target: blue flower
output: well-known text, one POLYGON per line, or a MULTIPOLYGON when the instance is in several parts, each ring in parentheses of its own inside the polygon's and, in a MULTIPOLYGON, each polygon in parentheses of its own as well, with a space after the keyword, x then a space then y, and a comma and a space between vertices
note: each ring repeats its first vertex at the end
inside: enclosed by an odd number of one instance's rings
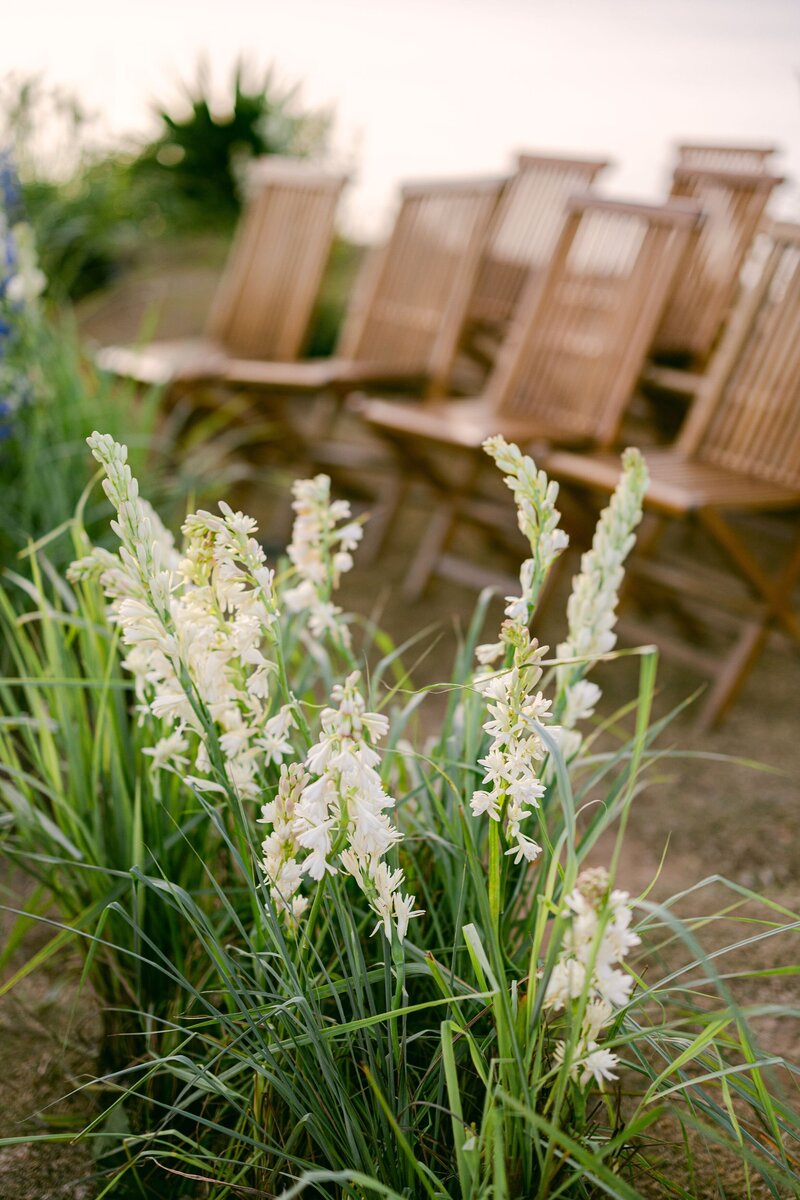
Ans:
POLYGON ((8 224, 12 225, 23 216, 22 192, 20 182, 13 161, 11 150, 7 148, 0 151, 0 209, 5 213, 8 224))
POLYGON ((13 424, 10 419, 13 414, 13 407, 8 401, 0 399, 0 441, 8 440, 13 435, 13 424))
MULTIPOLYGON (((16 265, 16 250, 13 236, 10 229, 7 229, 4 234, 0 233, 0 301, 4 296, 9 282, 14 273, 16 265)), ((2 210, 0 210, 0 230, 2 230, 2 210)))

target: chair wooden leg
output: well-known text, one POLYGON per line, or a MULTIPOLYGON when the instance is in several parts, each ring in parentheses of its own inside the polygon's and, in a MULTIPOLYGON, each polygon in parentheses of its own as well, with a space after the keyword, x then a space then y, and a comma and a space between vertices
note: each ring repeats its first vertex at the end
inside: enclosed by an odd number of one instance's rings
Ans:
POLYGON ((760 622, 748 622, 734 649, 728 656, 721 667, 702 707, 696 724, 699 732, 706 732, 720 721, 731 708, 741 691, 745 681, 763 650, 769 634, 769 623, 766 619, 760 622))
POLYGON ((405 598, 411 602, 418 600, 424 593, 435 571, 436 565, 445 547, 456 520, 458 509, 457 501, 453 498, 441 501, 429 522, 414 559, 404 581, 402 591, 405 598))
POLYGON ((707 729, 720 720, 730 708, 739 694, 747 677, 764 648, 772 623, 780 624, 793 639, 800 642, 800 621, 792 606, 792 592, 800 573, 800 532, 796 538, 786 564, 776 579, 770 578, 750 554, 745 545, 718 513, 712 510, 705 510, 700 515, 704 526, 768 607, 768 611, 762 620, 748 622, 733 651, 722 666, 701 712, 699 723, 701 729, 707 729))
POLYGON ((772 579, 754 559, 743 542, 715 510, 705 509, 698 514, 703 524, 754 590, 769 606, 774 617, 786 630, 793 639, 800 642, 800 617, 794 612, 791 602, 791 592, 800 573, 800 532, 798 532, 788 562, 776 580, 772 579))

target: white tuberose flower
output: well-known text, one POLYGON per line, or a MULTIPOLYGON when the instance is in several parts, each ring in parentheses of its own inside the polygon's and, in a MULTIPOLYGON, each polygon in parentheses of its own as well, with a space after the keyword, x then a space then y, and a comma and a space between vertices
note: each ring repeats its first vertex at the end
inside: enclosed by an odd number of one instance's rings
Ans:
MULTIPOLYGON (((573 1014, 580 1012, 580 1002, 584 1001, 579 1032, 569 1067, 572 1078, 585 1087, 594 1080, 598 1086, 617 1077, 612 1071, 619 1061, 615 1054, 599 1045, 598 1039, 602 1030, 611 1023, 616 1008, 628 1003, 634 978, 617 967, 640 940, 630 929, 631 914, 628 893, 615 890, 608 894, 609 885, 608 874, 602 867, 584 871, 579 877, 575 888, 566 899, 565 913, 569 916, 569 924, 556 962, 546 985, 544 1007, 573 1014)), ((562 1041, 556 1047, 555 1056, 558 1063, 564 1063, 566 1044, 562 1041)))
POLYGON ((110 601, 110 618, 119 625, 127 654, 124 665, 133 675, 140 712, 148 712, 172 730, 156 746, 152 756, 157 765, 186 766, 186 757, 193 749, 197 778, 212 774, 213 755, 206 743, 208 722, 212 723, 225 768, 227 787, 253 799, 260 791, 259 772, 271 763, 278 763, 292 751, 288 735, 295 721, 287 706, 274 712, 270 703, 270 678, 277 668, 271 656, 277 615, 271 571, 265 566, 265 554, 255 538, 256 522, 221 502, 219 515, 201 511, 187 517, 182 530, 187 538, 183 557, 151 508, 141 497, 127 462, 127 450, 107 436, 95 433, 87 441, 105 471, 104 490, 117 511, 112 526, 121 543, 117 556, 99 550, 73 566, 70 577, 77 580, 97 573, 110 601))
POLYGON ((331 594, 338 586, 341 574, 350 570, 353 564, 352 554, 362 537, 362 526, 351 520, 349 502, 341 500, 331 501, 329 476, 320 474, 312 479, 298 480, 293 484, 295 518, 291 542, 286 550, 295 570, 298 582, 283 593, 283 601, 290 612, 307 612, 311 635, 318 638, 328 633, 349 648, 349 630, 339 619, 342 610, 331 602, 331 594))
POLYGON ((616 642, 615 626, 619 591, 624 575, 624 561, 635 543, 635 530, 641 520, 643 499, 648 483, 646 464, 639 450, 629 449, 623 454, 621 479, 607 508, 603 510, 594 535, 591 549, 582 555, 580 573, 575 577, 568 605, 568 637, 558 648, 559 659, 583 659, 579 663, 565 663, 557 668, 559 691, 557 709, 564 728, 571 729, 593 713, 601 693, 597 686, 582 679, 595 659, 613 649, 616 642))
POLYGON ((308 752, 305 767, 308 779, 295 805, 292 830, 298 846, 310 852, 301 860, 301 869, 317 881, 342 866, 356 880, 379 919, 379 926, 390 941, 393 927, 400 942, 405 937, 410 919, 421 913, 414 909, 414 897, 400 892, 404 872, 388 868, 383 856, 402 838, 388 816, 396 801, 385 792, 376 768, 380 757, 371 744, 385 735, 389 724, 382 714, 368 712, 358 688, 359 672, 354 672, 332 691, 337 707, 324 709, 321 718, 322 731, 318 741, 308 752))

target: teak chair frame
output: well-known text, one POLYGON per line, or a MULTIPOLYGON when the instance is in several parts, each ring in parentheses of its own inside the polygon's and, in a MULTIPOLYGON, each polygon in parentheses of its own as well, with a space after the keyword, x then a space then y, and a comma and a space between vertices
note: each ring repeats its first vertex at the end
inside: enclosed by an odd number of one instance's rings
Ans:
POLYGON ((292 364, 229 362, 224 377, 225 384, 262 393, 292 395, 329 393, 340 398, 355 387, 376 384, 412 384, 431 395, 444 391, 450 378, 481 248, 504 181, 500 178, 465 178, 414 182, 402 186, 400 207, 386 244, 369 253, 350 303, 336 353, 332 358, 292 364))
MULTIPOLYGON (((652 355, 658 359, 678 359, 685 372, 698 372, 704 369, 719 338, 738 291, 742 266, 761 222, 773 190, 783 181, 781 177, 762 169, 750 171, 730 170, 719 167, 679 164, 674 168, 670 199, 692 199, 703 205, 706 218, 692 239, 677 284, 665 310, 654 340, 652 355), (721 238, 728 242, 721 252, 718 246, 721 238)), ((668 368, 660 374, 658 368, 648 373, 648 380, 678 390, 695 390, 696 380, 689 386, 680 384, 680 372, 668 368)))
MULTIPOLYGON (((791 595, 800 575, 800 519, 780 567, 773 575, 766 572, 726 515, 800 510, 800 224, 772 223, 765 226, 771 247, 757 282, 743 295, 674 448, 649 455, 651 482, 645 502, 653 527, 631 563, 633 575, 679 596, 683 602, 731 615, 743 625, 730 653, 722 660, 670 638, 660 639, 663 649, 711 676, 713 683, 699 716, 700 727, 707 728, 722 718, 734 702, 774 627, 780 627, 793 642, 800 643, 800 618, 794 608, 791 595), (655 559, 663 532, 671 521, 692 522, 704 532, 751 594, 747 598, 731 593, 729 577, 698 567, 666 567, 655 559)), ((605 457, 554 452, 547 457, 546 468, 556 477, 583 488, 612 491, 619 465, 605 457)))
POLYGON ((473 494, 485 460, 481 446, 488 435, 500 433, 523 444, 542 443, 608 445, 614 440, 688 241, 700 215, 695 205, 658 206, 624 203, 585 194, 569 199, 562 230, 543 280, 532 279, 484 395, 473 400, 411 405, 396 401, 359 399, 358 410, 370 426, 395 447, 399 471, 399 495, 408 487, 410 469, 433 488, 438 502, 403 588, 408 599, 418 598, 434 573, 474 585, 488 581, 474 565, 445 552, 458 522, 462 517, 483 525, 507 526, 508 507, 486 502, 473 494), (619 223, 641 237, 629 265, 628 286, 605 295, 600 277, 575 267, 591 238, 592 222, 619 240, 619 223), (549 368, 556 388, 559 364, 567 372, 571 361, 584 371, 576 380, 567 379, 568 396, 537 392, 538 378, 549 368), (609 312, 610 328, 595 335, 585 329, 588 307, 596 306, 604 320, 609 312), (454 482, 435 456, 444 448, 461 463, 460 477, 454 482), (602 361, 590 357, 600 338, 602 361))
POLYGON ((465 318, 463 347, 484 365, 493 365, 498 345, 508 331, 532 275, 542 275, 553 253, 563 220, 566 200, 572 195, 592 190, 597 178, 610 164, 610 160, 526 152, 517 156, 516 170, 505 183, 482 249, 465 318))
POLYGON ((778 148, 769 144, 747 145, 716 143, 683 142, 678 144, 676 148, 679 164, 686 167, 719 168, 726 170, 751 172, 771 169, 769 162, 778 152, 778 148))
POLYGON ((246 175, 247 191, 246 200, 201 338, 156 342, 144 347, 106 347, 97 354, 99 366, 140 383, 167 386, 179 379, 220 375, 229 360, 262 356, 291 361, 301 352, 332 244, 336 213, 347 176, 300 160, 269 156, 251 162, 246 175))

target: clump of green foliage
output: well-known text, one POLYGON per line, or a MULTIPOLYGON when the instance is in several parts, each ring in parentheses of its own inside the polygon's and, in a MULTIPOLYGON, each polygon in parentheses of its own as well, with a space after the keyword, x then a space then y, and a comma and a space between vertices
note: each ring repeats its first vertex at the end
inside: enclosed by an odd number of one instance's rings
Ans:
POLYGON ((242 169, 251 158, 273 154, 304 157, 324 151, 332 121, 329 112, 305 112, 300 105, 297 87, 281 88, 271 67, 259 78, 249 65, 240 60, 235 67, 230 95, 223 104, 214 101, 207 64, 201 62, 194 84, 183 87, 186 103, 182 113, 162 107, 157 110, 160 134, 144 148, 132 166, 134 178, 149 180, 157 190, 167 190, 181 201, 180 215, 195 227, 234 220, 240 208, 240 178, 242 169))

